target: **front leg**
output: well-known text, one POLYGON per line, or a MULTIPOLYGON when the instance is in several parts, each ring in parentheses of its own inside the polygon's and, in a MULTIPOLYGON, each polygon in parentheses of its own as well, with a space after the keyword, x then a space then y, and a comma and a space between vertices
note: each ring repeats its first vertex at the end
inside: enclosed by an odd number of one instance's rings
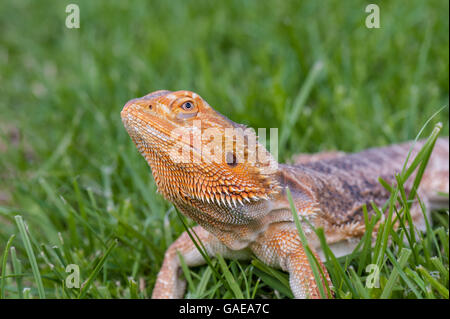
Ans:
MULTIPOLYGON (((177 252, 182 255, 187 266, 196 266, 205 264, 205 260, 189 236, 187 232, 184 232, 168 249, 165 254, 163 264, 158 274, 155 286, 152 295, 152 299, 171 299, 182 298, 184 294, 186 283, 181 277, 181 264, 177 252)), ((224 258, 246 259, 251 257, 250 253, 244 250, 240 251, 232 251, 223 244, 214 236, 199 226, 194 226, 193 230, 202 242, 209 256, 212 257, 220 253, 224 258)))
MULTIPOLYGON (((280 225, 272 225, 252 246, 253 252, 265 263, 271 266, 280 268, 289 273, 289 280, 290 286, 295 298, 300 299, 312 298, 315 299, 321 298, 318 285, 315 280, 313 272, 298 234, 296 230, 280 225)), ((326 269, 315 252, 314 253, 322 268, 329 286, 331 288, 332 284, 326 269)), ((324 291, 327 292, 324 284, 324 291)), ((333 296, 326 296, 329 298, 333 296)))

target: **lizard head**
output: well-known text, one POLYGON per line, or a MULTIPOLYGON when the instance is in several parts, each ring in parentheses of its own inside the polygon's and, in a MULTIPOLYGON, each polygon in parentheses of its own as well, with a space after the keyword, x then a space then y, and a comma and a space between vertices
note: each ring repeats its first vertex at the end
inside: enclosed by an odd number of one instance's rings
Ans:
POLYGON ((254 131, 232 121, 215 111, 208 103, 195 93, 188 91, 170 91, 160 90, 127 102, 121 113, 123 123, 133 141, 150 166, 159 191, 169 200, 191 201, 195 200, 233 207, 245 201, 250 202, 268 198, 280 190, 274 175, 277 163, 264 146, 258 143, 254 131))

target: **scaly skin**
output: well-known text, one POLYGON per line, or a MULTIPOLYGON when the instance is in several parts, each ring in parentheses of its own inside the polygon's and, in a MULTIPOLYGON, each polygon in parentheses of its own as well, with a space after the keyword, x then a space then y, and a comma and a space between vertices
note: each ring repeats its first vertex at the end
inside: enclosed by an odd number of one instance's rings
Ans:
MULTIPOLYGON (((231 121, 211 108, 199 95, 188 91, 157 91, 140 98, 131 100, 124 107, 121 114, 124 125, 133 141, 150 166, 159 192, 185 215, 199 223, 194 229, 211 257, 219 253, 226 258, 246 259, 255 256, 265 263, 289 272, 291 289, 296 298, 320 298, 319 291, 296 229, 286 196, 286 186, 291 191, 298 214, 309 220, 316 227, 323 227, 328 243, 339 254, 348 253, 353 239, 359 239, 364 232, 362 206, 366 203, 371 215, 370 200, 381 206, 390 195, 378 182, 379 175, 389 182, 394 182, 394 174, 401 169, 411 144, 407 143, 350 154, 335 152, 312 155, 303 155, 295 159, 295 165, 278 164, 261 144, 256 142, 254 133, 246 131, 244 126, 231 121), (214 140, 214 136, 225 137, 225 141, 232 141, 231 147, 222 140, 214 140), (231 135, 229 129, 235 129, 231 135)), ((168 249, 153 292, 152 298, 183 298, 185 283, 179 278, 180 264, 177 253, 181 254, 188 266, 204 264, 203 258, 187 235, 183 233, 168 249)), ((449 184, 449 156, 448 139, 438 139, 418 192, 423 200, 431 206, 437 191, 448 192, 449 184)), ((320 245, 314 233, 307 226, 303 226, 309 242, 316 254, 320 256, 320 245)), ((423 221, 422 215, 418 209, 413 209, 413 218, 419 226, 423 221)), ((420 141, 414 148, 411 159, 421 146, 420 141)), ((322 265, 327 281, 332 286, 326 270, 322 265)), ((407 183, 406 187, 408 192, 411 185, 407 183)))

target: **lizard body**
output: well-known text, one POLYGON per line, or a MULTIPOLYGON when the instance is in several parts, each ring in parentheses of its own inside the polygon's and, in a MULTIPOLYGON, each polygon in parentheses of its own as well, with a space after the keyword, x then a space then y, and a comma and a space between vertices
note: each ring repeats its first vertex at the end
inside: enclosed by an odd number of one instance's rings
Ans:
MULTIPOLYGON (((124 125, 133 141, 150 166, 159 192, 183 213, 198 223, 194 230, 202 241, 209 255, 221 254, 226 258, 249 259, 253 254, 268 265, 281 268, 289 273, 290 286, 296 298, 319 298, 318 288, 297 232, 286 195, 286 186, 290 189, 298 214, 305 217, 316 227, 323 227, 328 244, 342 250, 339 254, 350 253, 345 245, 349 239, 360 238, 364 232, 362 207, 365 203, 372 214, 370 200, 381 206, 390 195, 378 182, 379 175, 390 183, 394 181, 394 174, 401 170, 411 143, 407 143, 368 150, 354 154, 336 152, 299 156, 293 165, 278 164, 264 147, 257 142, 255 134, 244 126, 233 122, 217 112, 195 93, 188 91, 157 91, 140 98, 130 100, 124 107, 121 114, 124 125)), ((188 266, 200 265, 205 261, 185 232, 168 249, 153 292, 152 298, 182 298, 186 284, 179 277, 180 263, 176 252, 182 254, 188 266)), ((449 192, 448 139, 438 139, 419 190, 422 199, 430 204, 437 192, 449 192)), ((320 255, 320 245, 315 235, 307 226, 303 225, 307 237, 316 254, 320 255)), ((412 219, 419 224, 423 223, 422 213, 417 208, 412 219)), ((421 146, 420 142, 414 146, 411 159, 421 146)), ((408 192, 412 184, 407 182, 406 187, 408 192)), ((331 286, 325 267, 324 271, 331 286)))

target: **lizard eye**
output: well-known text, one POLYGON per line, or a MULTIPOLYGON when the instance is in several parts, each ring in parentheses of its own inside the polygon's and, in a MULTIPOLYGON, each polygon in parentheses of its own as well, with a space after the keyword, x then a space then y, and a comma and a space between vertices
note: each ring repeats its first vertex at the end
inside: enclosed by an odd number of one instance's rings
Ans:
POLYGON ((198 112, 196 104, 195 105, 193 101, 187 101, 180 105, 182 111, 177 113, 177 118, 181 120, 185 120, 196 116, 198 112))
POLYGON ((186 111, 190 111, 194 109, 194 105, 193 103, 188 101, 188 102, 183 103, 181 107, 182 109, 186 111))

